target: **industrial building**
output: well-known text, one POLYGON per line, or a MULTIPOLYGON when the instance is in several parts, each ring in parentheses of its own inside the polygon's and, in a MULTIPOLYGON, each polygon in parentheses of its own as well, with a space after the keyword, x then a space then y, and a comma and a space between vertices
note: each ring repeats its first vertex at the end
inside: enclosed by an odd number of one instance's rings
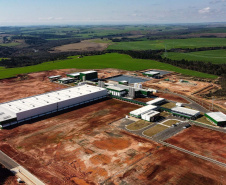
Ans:
POLYGON ((218 126, 226 126, 226 115, 221 112, 209 112, 211 113, 206 113, 205 115, 210 121, 218 126))
POLYGON ((156 99, 146 102, 146 104, 151 105, 158 105, 164 103, 166 100, 163 98, 154 98, 156 99))
POLYGON ((73 78, 79 80, 80 78, 80 73, 70 73, 72 74, 67 74, 68 77, 73 78))
POLYGON ((28 120, 32 119, 59 111, 76 106, 107 97, 108 93, 106 89, 89 85, 84 85, 51 92, 18 100, 0 104, 0 127, 4 127, 19 123, 28 120))
POLYGON ((158 78, 160 77, 160 72, 154 71, 146 71, 148 72, 145 72, 142 74, 149 77, 158 78))
POLYGON ((160 112, 156 111, 148 111, 150 112, 141 115, 141 119, 151 122, 155 121, 156 119, 160 114, 160 112))
POLYGON ((157 108, 159 107, 152 105, 149 105, 145 106, 130 112, 130 115, 137 118, 141 118, 141 115, 144 114, 145 114, 151 111, 159 109, 157 108))
POLYGON ((98 79, 98 75, 97 71, 84 71, 86 72, 75 73, 67 74, 68 77, 73 78, 77 80, 83 80, 81 81, 90 80, 94 80, 98 79))
POLYGON ((110 95, 111 93, 112 95, 121 97, 127 94, 127 89, 122 87, 114 86, 108 86, 107 89, 110 95))
POLYGON ((48 77, 50 81, 53 81, 51 82, 56 81, 61 78, 61 75, 55 75, 57 76, 52 76, 48 77))
POLYGON ((74 78, 66 77, 67 78, 62 78, 57 81, 60 83, 65 84, 72 83, 76 81, 74 78))
POLYGON ((184 117, 186 118, 193 119, 197 118, 200 114, 200 113, 199 111, 186 108, 182 107, 175 107, 171 109, 172 114, 178 116, 184 117))

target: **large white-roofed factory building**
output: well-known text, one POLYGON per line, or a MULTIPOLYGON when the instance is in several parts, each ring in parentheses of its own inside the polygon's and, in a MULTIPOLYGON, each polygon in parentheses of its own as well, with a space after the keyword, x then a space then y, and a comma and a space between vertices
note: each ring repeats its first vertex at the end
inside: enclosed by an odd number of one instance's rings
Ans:
POLYGON ((13 101, 0 104, 0 127, 4 127, 8 126, 31 119, 66 109, 83 104, 100 99, 107 97, 108 93, 106 89, 89 85, 84 85, 51 92, 44 94, 39 95, 26 98, 13 101))
POLYGON ((226 115, 224 113, 220 112, 208 112, 210 113, 206 113, 205 116, 212 122, 218 126, 226 126, 226 115))

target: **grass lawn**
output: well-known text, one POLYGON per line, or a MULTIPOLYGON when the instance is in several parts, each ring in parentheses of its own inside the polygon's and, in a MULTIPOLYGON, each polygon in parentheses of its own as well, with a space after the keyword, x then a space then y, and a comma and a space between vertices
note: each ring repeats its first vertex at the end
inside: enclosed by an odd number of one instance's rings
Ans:
POLYGON ((128 125, 126 128, 133 131, 139 130, 153 124, 152 122, 149 122, 142 120, 135 122, 128 125))
POLYGON ((213 50, 211 51, 202 51, 198 52, 182 53, 168 52, 166 57, 175 60, 180 60, 184 59, 187 60, 198 61, 209 62, 217 64, 226 64, 226 50, 213 50))
POLYGON ((148 50, 152 49, 153 50, 161 49, 184 48, 194 48, 207 47, 226 46, 226 38, 191 38, 187 39, 176 39, 156 40, 144 41, 124 42, 119 42, 109 46, 108 49, 119 50, 148 50))
POLYGON ((172 126, 174 124, 178 123, 180 121, 176 120, 166 120, 168 121, 161 123, 168 126, 172 126))
POLYGON ((144 131, 143 134, 147 136, 151 137, 156 134, 163 131, 164 130, 168 128, 169 127, 166 127, 161 125, 157 125, 155 126, 150 128, 144 131))
POLYGON ((216 125, 212 123, 204 116, 203 116, 199 118, 195 120, 195 121, 206 124, 213 126, 217 126, 216 125))
POLYGON ((29 73, 43 71, 58 69, 68 69, 72 68, 85 69, 94 69, 113 68, 127 70, 132 71, 136 70, 153 69, 160 69, 164 70, 173 71, 186 75, 194 76, 198 77, 215 79, 217 76, 209 74, 199 72, 186 69, 179 68, 172 65, 151 60, 135 59, 127 55, 114 53, 109 54, 98 55, 79 58, 76 56, 72 56, 67 59, 48 62, 43 63, 38 65, 16 68, 1 69, 0 78, 1 79, 15 76, 18 74, 29 73))
POLYGON ((177 105, 175 103, 170 102, 162 105, 160 106, 166 108, 171 109, 173 108, 177 105))
POLYGON ((168 112, 163 111, 165 112, 160 112, 160 116, 163 117, 169 117, 167 116, 172 115, 168 112))

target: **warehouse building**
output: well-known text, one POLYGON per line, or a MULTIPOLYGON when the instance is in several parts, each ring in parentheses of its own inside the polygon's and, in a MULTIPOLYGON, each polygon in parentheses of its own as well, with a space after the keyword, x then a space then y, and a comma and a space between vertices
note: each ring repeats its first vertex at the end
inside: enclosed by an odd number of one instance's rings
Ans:
POLYGON ((67 74, 68 77, 73 78, 77 80, 81 79, 80 78, 80 73, 70 73, 72 74, 67 74))
POLYGON ((149 77, 158 78, 160 77, 160 72, 154 71, 147 71, 149 72, 145 72, 142 74, 149 77))
POLYGON ((62 78, 57 81, 60 83, 65 84, 72 83, 76 81, 74 78, 66 77, 67 78, 62 78))
POLYGON ((145 114, 153 110, 157 110, 159 108, 156 106, 150 105, 146 105, 148 106, 145 106, 130 112, 130 115, 137 118, 141 118, 141 115, 144 114, 145 114))
POLYGON ((80 80, 84 80, 82 81, 87 80, 94 80, 98 79, 98 75, 97 71, 84 71, 86 72, 81 72, 80 75, 80 80))
POLYGON ((121 97, 126 95, 127 93, 127 89, 122 87, 114 86, 110 85, 112 86, 108 86, 107 89, 110 95, 111 94, 112 95, 121 97))
POLYGON ((0 126, 3 127, 9 126, 15 124, 42 116, 66 109, 76 106, 107 97, 108 93, 106 89, 89 85, 84 85, 80 86, 47 93, 18 100, 0 104, 0 126))
POLYGON ((200 112, 199 111, 186 108, 182 107, 175 107, 171 109, 172 114, 178 116, 185 117, 183 118, 196 119, 200 114, 200 112))
POLYGON ((222 126, 222 127, 226 126, 226 115, 221 112, 209 112, 211 113, 206 113, 205 115, 210 121, 218 126, 222 126))
POLYGON ((61 78, 61 75, 55 75, 57 76, 52 76, 48 77, 50 81, 53 81, 51 82, 56 81, 61 78))
POLYGON ((154 111, 148 111, 150 112, 141 115, 141 119, 151 122, 155 121, 159 116, 160 114, 160 112, 154 111))
POLYGON ((163 98, 154 98, 156 99, 146 102, 146 104, 151 105, 158 105, 164 103, 166 100, 163 98))

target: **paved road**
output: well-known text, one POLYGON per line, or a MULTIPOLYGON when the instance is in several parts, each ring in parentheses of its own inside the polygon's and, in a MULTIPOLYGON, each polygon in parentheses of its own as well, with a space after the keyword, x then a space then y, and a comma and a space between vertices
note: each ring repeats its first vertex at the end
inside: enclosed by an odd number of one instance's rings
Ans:
POLYGON ((27 184, 30 185, 45 185, 45 184, 32 174, 27 170, 21 166, 11 158, 1 151, 0 152, 0 163, 2 164, 8 169, 27 184))
POLYGON ((163 145, 173 148, 180 151, 191 155, 195 157, 200 158, 204 160, 208 161, 221 166, 226 168, 226 164, 218 161, 211 158, 206 157, 192 152, 176 146, 165 142, 163 141, 157 141, 163 145))
POLYGON ((10 169, 15 168, 19 166, 19 164, 17 163, 1 151, 0 152, 0 163, 4 165, 7 169, 10 169))

